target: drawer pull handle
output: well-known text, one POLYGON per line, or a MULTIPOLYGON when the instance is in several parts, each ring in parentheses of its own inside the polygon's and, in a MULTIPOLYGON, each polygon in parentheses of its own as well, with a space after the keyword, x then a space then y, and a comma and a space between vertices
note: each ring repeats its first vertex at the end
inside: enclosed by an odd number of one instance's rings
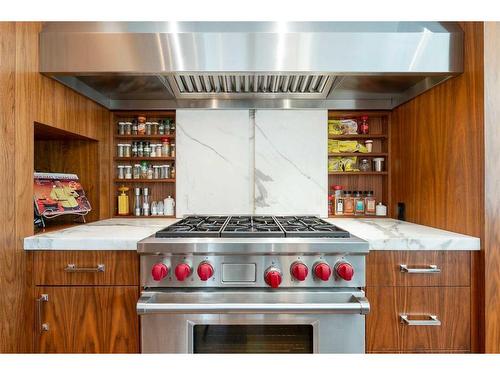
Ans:
POLYGON ((429 265, 428 268, 410 268, 406 265, 401 263, 400 268, 400 272, 405 273, 416 273, 421 274, 436 273, 440 273, 441 269, 436 266, 438 265, 429 265))
POLYGON ((442 322, 438 319, 436 315, 428 315, 428 319, 420 320, 411 320, 408 315, 404 314, 400 314, 400 322, 403 324, 410 326, 440 326, 442 322))
POLYGON ((97 273, 106 271, 105 270, 105 265, 103 264, 99 264, 95 267, 78 267, 77 268, 75 264, 68 264, 64 269, 64 271, 72 273, 81 272, 97 272, 97 273))
POLYGON ((49 298, 48 294, 41 294, 39 298, 36 299, 37 305, 38 324, 40 333, 44 332, 49 331, 49 324, 47 323, 42 323, 43 318, 42 315, 42 303, 44 302, 48 302, 49 298))

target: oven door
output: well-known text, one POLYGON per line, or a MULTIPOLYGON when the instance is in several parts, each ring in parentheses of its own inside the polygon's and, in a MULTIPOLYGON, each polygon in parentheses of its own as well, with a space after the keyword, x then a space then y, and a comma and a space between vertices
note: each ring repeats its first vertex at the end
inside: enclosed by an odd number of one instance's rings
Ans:
POLYGON ((218 290, 196 291, 179 289, 143 292, 137 304, 137 310, 141 319, 141 349, 143 353, 364 353, 365 323, 364 315, 369 312, 369 304, 361 290, 349 289, 335 291, 315 290, 300 291, 292 290, 218 290))

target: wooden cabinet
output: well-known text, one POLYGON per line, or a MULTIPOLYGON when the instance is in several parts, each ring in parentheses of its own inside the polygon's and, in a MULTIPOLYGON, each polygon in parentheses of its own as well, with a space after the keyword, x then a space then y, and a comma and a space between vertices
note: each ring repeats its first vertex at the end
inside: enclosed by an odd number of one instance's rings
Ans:
POLYGON ((106 287, 36 287, 37 298, 43 295, 47 296, 47 301, 37 301, 36 321, 37 351, 43 353, 139 353, 138 320, 135 308, 138 297, 138 288, 134 286, 106 287))
POLYGON ((136 353, 140 352, 139 339, 139 321, 136 311, 136 305, 139 295, 139 277, 138 256, 135 251, 45 251, 36 253, 34 257, 34 269, 35 291, 34 299, 35 319, 35 351, 42 353, 136 353))
POLYGON ((367 284, 366 293, 371 305, 371 310, 366 320, 366 352, 471 352, 471 299, 470 276, 470 251, 372 251, 367 258, 367 284))

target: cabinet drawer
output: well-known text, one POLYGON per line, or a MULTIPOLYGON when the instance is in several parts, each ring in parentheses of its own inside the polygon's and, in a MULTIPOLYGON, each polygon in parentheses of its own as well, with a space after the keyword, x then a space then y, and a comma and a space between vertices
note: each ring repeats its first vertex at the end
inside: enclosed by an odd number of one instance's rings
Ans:
POLYGON ((367 315, 366 326, 366 342, 367 352, 465 352, 470 351, 470 288, 464 287, 449 287, 445 288, 427 287, 367 287, 366 292, 371 305, 371 312, 367 315), (434 315, 441 325, 431 325, 437 323, 428 318, 434 315), (402 320, 402 315, 406 315, 409 323, 402 320))
POLYGON ((371 251, 367 258, 367 286, 470 286, 470 252, 466 251, 371 251))
POLYGON ((42 252, 36 252, 34 256, 34 275, 35 285, 139 285, 139 275, 138 256, 135 251, 44 251, 42 252))

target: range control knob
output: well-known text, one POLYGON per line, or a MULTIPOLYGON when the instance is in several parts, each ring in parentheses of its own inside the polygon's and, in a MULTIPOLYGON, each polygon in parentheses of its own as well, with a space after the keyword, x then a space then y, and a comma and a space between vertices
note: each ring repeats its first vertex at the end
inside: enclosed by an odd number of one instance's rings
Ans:
POLYGON ((264 277, 266 283, 272 288, 278 288, 282 281, 282 275, 281 271, 277 268, 273 267, 271 267, 266 270, 264 277))
POLYGON ((291 274, 296 280, 300 281, 304 281, 306 278, 308 274, 308 268, 304 263, 297 261, 292 264, 291 269, 291 274))
POLYGON ((181 263, 177 265, 175 269, 175 275, 178 281, 183 281, 188 277, 189 277, 192 271, 191 267, 187 264, 185 263, 181 263))
POLYGON ((207 262, 204 262, 200 263, 197 269, 197 272, 199 277, 202 281, 206 281, 212 277, 214 273, 214 270, 211 264, 207 262))
POLYGON ((330 277, 332 272, 330 266, 325 262, 319 262, 314 265, 313 271, 315 276, 319 279, 323 281, 328 281, 330 277))
POLYGON ((348 281, 352 280, 354 274, 354 270, 351 264, 345 261, 339 261, 335 266, 335 270, 338 277, 344 280, 348 281))
POLYGON ((163 263, 157 263, 153 265, 151 273, 154 280, 156 281, 160 281, 165 278, 168 274, 169 270, 167 266, 163 263))

